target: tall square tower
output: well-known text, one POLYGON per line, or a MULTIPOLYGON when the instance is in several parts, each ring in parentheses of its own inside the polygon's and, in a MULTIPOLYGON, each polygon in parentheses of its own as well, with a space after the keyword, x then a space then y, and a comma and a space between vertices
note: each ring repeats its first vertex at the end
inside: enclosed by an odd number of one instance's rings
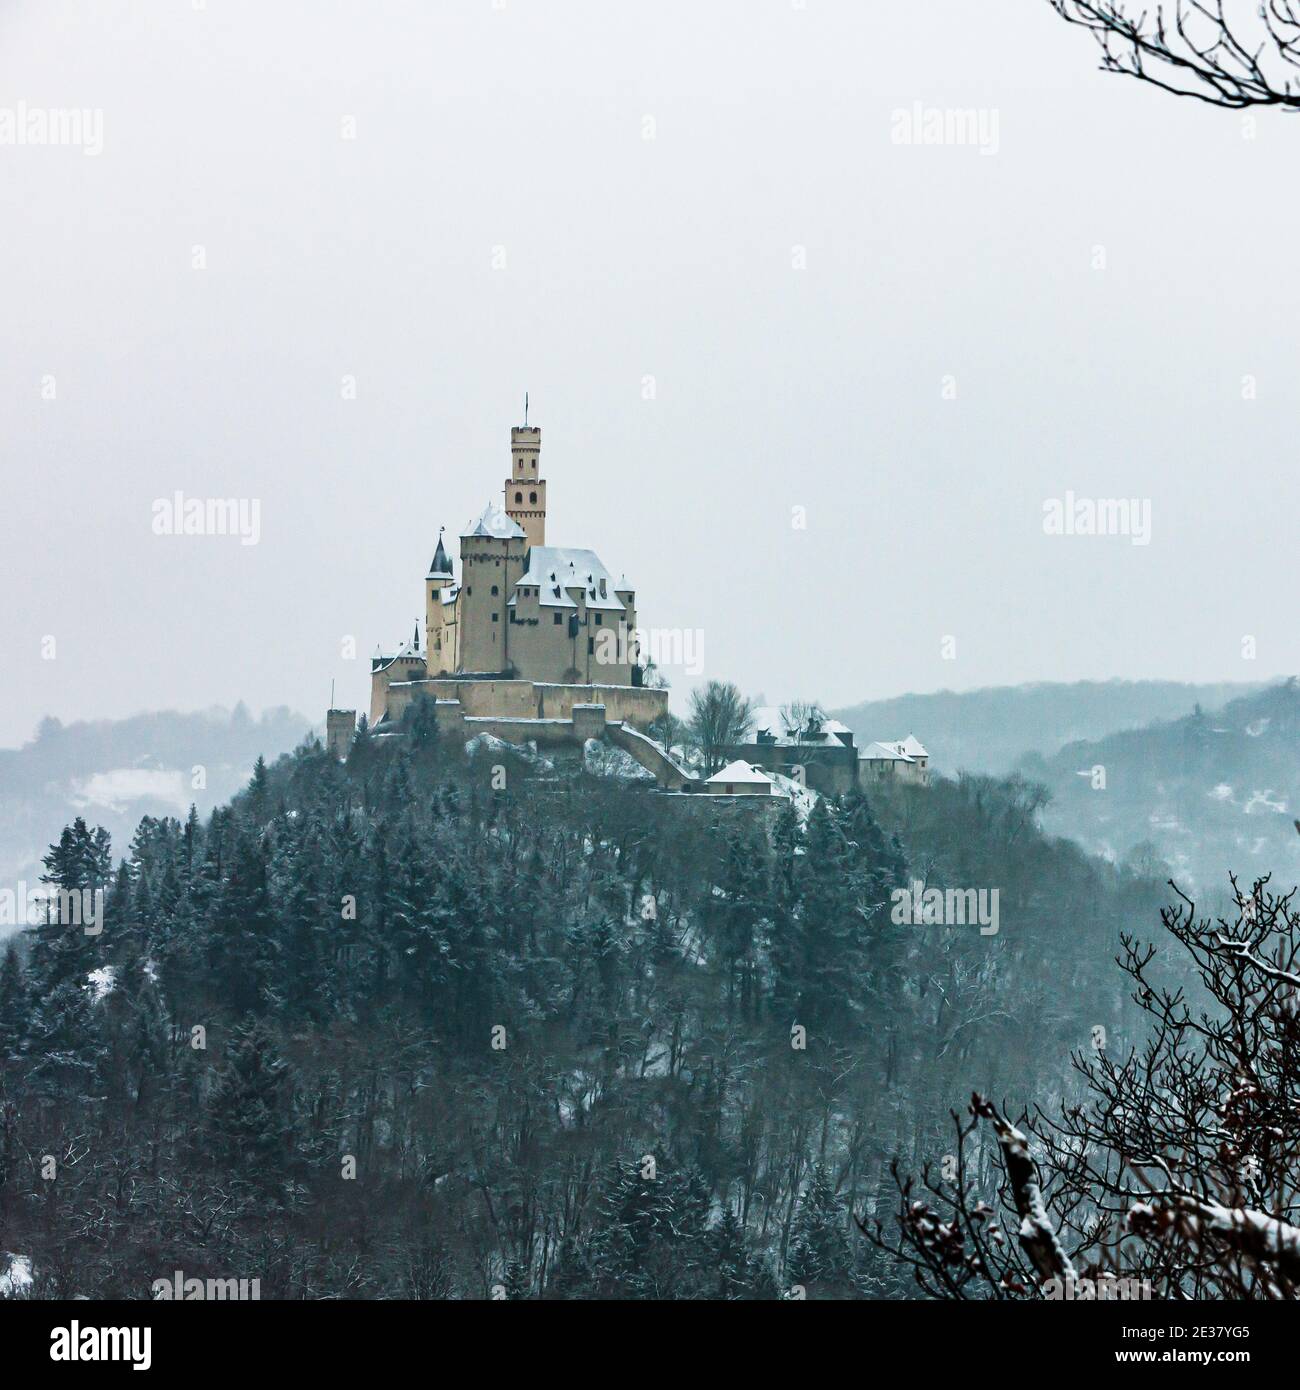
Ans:
POLYGON ((512 477, 505 482, 505 512, 524 532, 528 547, 545 545, 546 482, 540 478, 540 427, 519 426, 511 429, 512 477))

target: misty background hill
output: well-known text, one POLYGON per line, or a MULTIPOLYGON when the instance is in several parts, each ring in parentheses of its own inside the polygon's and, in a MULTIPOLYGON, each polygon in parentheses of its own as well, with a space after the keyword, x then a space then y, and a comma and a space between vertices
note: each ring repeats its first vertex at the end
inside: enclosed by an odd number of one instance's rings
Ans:
POLYGON ((1023 757, 1036 752, 1048 759, 1068 744, 1190 714, 1198 704, 1208 709, 1265 687, 1266 682, 1197 684, 1176 682, 1111 680, 1068 683, 1034 683, 961 692, 943 691, 870 701, 830 712, 854 730, 860 747, 867 741, 900 738, 912 732, 928 747, 933 768, 950 776, 963 769, 1000 775, 1015 770, 1023 757))
POLYGON ((22 878, 34 884, 41 872, 40 858, 66 825, 80 814, 111 831, 115 853, 123 855, 142 816, 184 816, 192 802, 202 815, 226 801, 244 785, 259 753, 271 759, 294 748, 311 729, 310 721, 284 708, 267 711, 255 720, 241 703, 232 711, 221 707, 196 713, 156 712, 124 719, 61 723, 56 719, 43 720, 34 738, 19 749, 0 749, 0 882, 11 884, 22 878), (203 768, 206 786, 195 787, 195 768, 203 768))
POLYGON ((1272 870, 1277 888, 1288 888, 1300 879, 1300 836, 1293 825, 1300 805, 1300 688, 1293 679, 1232 700, 1219 710, 1198 707, 1184 717, 1069 744, 1051 756, 1030 755, 1021 760, 1019 771, 1049 787, 1053 798, 1040 818, 1045 829, 1074 839, 1084 847, 1163 878, 1161 860, 1181 885, 1199 889, 1224 887, 1230 869, 1246 880, 1272 870), (1093 773, 1094 768, 1104 769, 1104 787, 1093 773))

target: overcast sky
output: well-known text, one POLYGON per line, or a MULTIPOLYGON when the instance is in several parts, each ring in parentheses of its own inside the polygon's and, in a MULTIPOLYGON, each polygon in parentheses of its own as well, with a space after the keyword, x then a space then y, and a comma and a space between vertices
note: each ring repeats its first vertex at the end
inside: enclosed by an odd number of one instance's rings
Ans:
POLYGON ((551 543, 589 546, 634 581, 644 624, 703 632, 703 676, 725 676, 772 701, 803 694, 833 705, 913 690, 1083 678, 1255 679, 1300 669, 1296 598, 1296 224, 1300 121, 1265 113, 1257 124, 1098 72, 1091 40, 1038 2, 803 0, 450 0, 442 4, 9 0, 0 11, 0 112, 75 107, 102 113, 102 147, 0 144, 0 428, 6 556, 0 743, 21 743, 45 713, 65 720, 243 701, 322 714, 336 678, 339 704, 367 704, 369 651, 410 635, 439 524, 452 534, 500 492, 525 389, 542 432, 551 543), (154 534, 154 501, 176 493, 259 502, 260 539, 154 534), (1149 503, 1151 538, 1046 535, 1044 502, 1067 495, 1149 503), (898 143, 917 106, 982 112, 984 145, 898 143))

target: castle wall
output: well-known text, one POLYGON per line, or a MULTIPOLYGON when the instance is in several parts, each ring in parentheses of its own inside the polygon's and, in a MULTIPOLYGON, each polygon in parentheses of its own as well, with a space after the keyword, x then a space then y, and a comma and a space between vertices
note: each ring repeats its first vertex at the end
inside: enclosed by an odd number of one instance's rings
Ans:
POLYGON ((661 745, 642 735, 628 723, 607 723, 607 735, 610 742, 630 754, 633 758, 654 775, 660 786, 675 791, 699 791, 703 784, 678 764, 661 745))
POLYGON ((399 657, 393 659, 380 669, 372 670, 372 690, 369 717, 369 724, 374 725, 382 718, 391 701, 390 686, 396 683, 404 683, 423 679, 427 673, 423 659, 416 657, 399 657))
POLYGON ((552 683, 572 683, 575 671, 580 682, 630 686, 632 679, 632 631, 614 612, 589 610, 582 604, 575 612, 580 620, 576 636, 569 636, 569 615, 575 610, 548 608, 531 594, 519 597, 510 613, 510 654, 516 672, 530 680, 552 683))
POLYGON ((752 742, 730 746, 723 751, 727 761, 742 760, 768 771, 794 777, 794 767, 803 767, 805 785, 820 793, 833 796, 843 794, 858 787, 858 755, 856 749, 842 745, 837 746, 766 744, 752 742))
POLYGON ((547 684, 537 683, 533 688, 538 694, 541 717, 556 718, 571 718, 575 704, 598 702, 604 706, 608 722, 624 722, 642 731, 668 711, 668 691, 639 687, 595 684, 591 685, 547 684))
POLYGON ((420 679, 408 684, 394 684, 386 688, 388 718, 397 721, 412 699, 422 692, 441 701, 455 701, 466 717, 573 720, 575 706, 603 704, 607 721, 627 723, 642 730, 667 711, 668 691, 622 686, 551 684, 520 680, 466 680, 451 678, 420 679))

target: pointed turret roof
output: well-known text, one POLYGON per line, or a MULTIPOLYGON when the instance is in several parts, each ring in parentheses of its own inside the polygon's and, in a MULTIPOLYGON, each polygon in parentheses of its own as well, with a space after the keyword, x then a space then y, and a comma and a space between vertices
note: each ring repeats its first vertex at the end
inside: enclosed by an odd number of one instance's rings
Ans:
POLYGON ((443 541, 443 528, 440 528, 437 546, 429 571, 429 578, 452 578, 451 564, 446 553, 443 541))

